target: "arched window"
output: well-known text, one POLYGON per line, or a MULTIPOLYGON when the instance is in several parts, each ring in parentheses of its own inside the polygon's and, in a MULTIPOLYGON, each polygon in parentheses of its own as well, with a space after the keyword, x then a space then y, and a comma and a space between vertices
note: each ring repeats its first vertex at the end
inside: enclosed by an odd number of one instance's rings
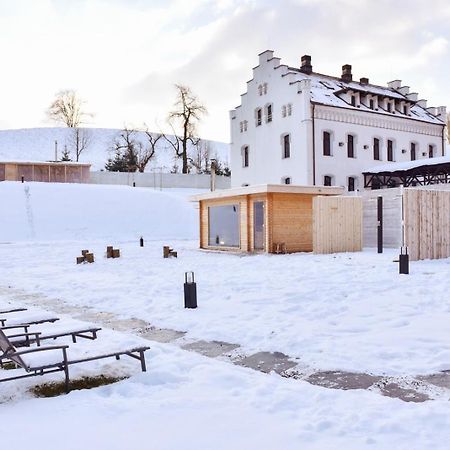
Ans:
POLYGON ((326 156, 331 156, 331 133, 327 131, 324 131, 323 134, 323 155, 326 156))
POLYGON ((354 138, 354 136, 350 134, 348 135, 347 136, 347 154, 349 158, 355 158, 354 138))
POLYGON ((244 146, 241 151, 242 153, 242 167, 249 167, 249 146, 244 146))
POLYGON ((272 122, 272 104, 269 104, 265 106, 266 112, 266 123, 272 122))
POLYGON ((257 108, 255 111, 256 126, 260 126, 262 123, 262 110, 261 108, 257 108))
POLYGON ((429 158, 433 158, 435 155, 434 145, 430 144, 428 147, 428 156, 429 158))
POLYGON ((392 140, 387 140, 387 160, 390 161, 394 161, 394 148, 393 146, 394 144, 392 140))
POLYGON ((328 175, 326 175, 324 176, 323 185, 326 186, 332 186, 332 176, 328 175))
POLYGON ((380 141, 378 138, 374 138, 373 141, 373 154, 374 160, 380 160, 380 141))
POLYGON ((290 134, 286 134, 282 136, 282 158, 290 158, 290 151, 291 145, 290 138, 290 134))
POLYGON ((417 156, 416 147, 416 143, 412 142, 411 141, 410 147, 410 151, 411 161, 412 161, 416 160, 417 156))
POLYGON ((356 178, 354 177, 348 177, 348 191, 350 192, 355 191, 356 178))

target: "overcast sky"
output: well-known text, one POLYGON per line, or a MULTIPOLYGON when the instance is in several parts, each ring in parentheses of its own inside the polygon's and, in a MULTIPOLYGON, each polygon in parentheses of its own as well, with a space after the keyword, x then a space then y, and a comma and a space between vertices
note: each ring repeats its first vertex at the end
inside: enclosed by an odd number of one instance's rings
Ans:
POLYGON ((340 76, 342 64, 352 63, 354 78, 366 76, 379 85, 398 78, 429 101, 429 106, 450 105, 450 0, 444 0, 113 0, 0 0, 0 129, 51 126, 44 113, 58 89, 75 89, 87 101, 86 109, 96 114, 90 126, 121 127, 126 123, 138 125, 145 121, 153 129, 164 128, 165 118, 174 100, 174 83, 189 85, 210 111, 200 128, 201 137, 229 142, 229 110, 237 106, 258 60, 257 54, 270 48, 288 65, 299 66, 301 54, 311 54, 314 70, 340 76))

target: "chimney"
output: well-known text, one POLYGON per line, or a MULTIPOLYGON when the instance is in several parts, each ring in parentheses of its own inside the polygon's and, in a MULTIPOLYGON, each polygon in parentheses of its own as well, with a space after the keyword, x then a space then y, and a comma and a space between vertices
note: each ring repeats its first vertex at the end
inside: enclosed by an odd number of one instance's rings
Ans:
POLYGON ((300 72, 307 74, 311 74, 312 73, 311 56, 309 55, 303 55, 301 58, 301 63, 300 72))
POLYGON ((342 73, 341 80, 348 83, 352 81, 352 74, 351 72, 352 66, 348 64, 342 66, 342 73))
POLYGON ((388 88, 395 90, 399 90, 397 89, 401 88, 401 80, 394 80, 387 83, 388 88))
POLYGON ((365 77, 361 78, 360 79, 360 84, 363 85, 368 85, 369 83, 369 79, 365 77))

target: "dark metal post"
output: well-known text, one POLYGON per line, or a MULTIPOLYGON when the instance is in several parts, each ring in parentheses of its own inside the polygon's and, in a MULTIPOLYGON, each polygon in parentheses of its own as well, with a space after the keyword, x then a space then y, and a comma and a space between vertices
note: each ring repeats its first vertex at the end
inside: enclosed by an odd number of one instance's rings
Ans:
POLYGON ((185 308, 197 308, 197 297, 196 284, 194 280, 194 272, 185 272, 184 294, 184 298, 185 308))
POLYGON ((401 252, 399 256, 399 274, 409 274, 409 258, 408 251, 407 247, 401 247, 401 252), (405 249, 405 253, 403 253, 403 249, 405 249))
POLYGON ((383 253, 383 198, 382 196, 378 196, 377 201, 377 239, 378 253, 383 253))
POLYGON ((144 247, 144 240, 142 236, 140 239, 140 247, 144 247))
POLYGON ((136 183, 134 181, 133 183, 133 187, 136 187, 136 183))
POLYGON ((24 176, 21 176, 21 182, 24 183, 24 176))

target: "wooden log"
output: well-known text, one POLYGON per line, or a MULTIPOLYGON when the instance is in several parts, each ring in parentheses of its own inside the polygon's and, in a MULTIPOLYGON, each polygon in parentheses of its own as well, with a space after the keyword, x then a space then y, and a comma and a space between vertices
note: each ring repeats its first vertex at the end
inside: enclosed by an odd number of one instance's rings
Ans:
POLYGON ((171 249, 170 248, 169 246, 163 246, 163 256, 164 258, 168 258, 170 254, 171 249))
POLYGON ((119 258, 120 256, 120 249, 113 249, 112 252, 112 258, 119 258))
POLYGON ((176 258, 177 258, 177 251, 173 251, 173 249, 170 253, 170 256, 172 256, 176 258))
POLYGON ((107 258, 112 258, 113 256, 113 246, 107 246, 106 250, 106 254, 107 258))
POLYGON ((89 263, 93 263, 94 261, 94 254, 92 253, 87 253, 85 256, 86 261, 89 263))
POLYGON ((76 258, 76 262, 77 264, 81 264, 81 263, 85 262, 85 256, 80 256, 76 258))
POLYGON ((89 250, 82 250, 81 253, 83 256, 87 256, 85 255, 89 253, 89 250))

